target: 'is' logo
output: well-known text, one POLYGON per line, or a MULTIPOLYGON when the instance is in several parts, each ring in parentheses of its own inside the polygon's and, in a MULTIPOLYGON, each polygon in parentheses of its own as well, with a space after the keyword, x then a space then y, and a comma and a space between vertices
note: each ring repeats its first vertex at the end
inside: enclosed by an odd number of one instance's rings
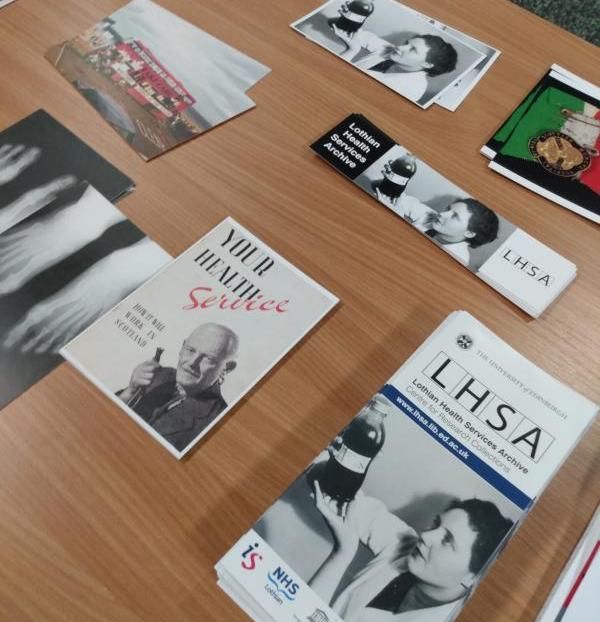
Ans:
POLYGON ((254 550, 259 547, 259 543, 255 543, 250 545, 242 554, 242 560, 241 565, 243 569, 250 570, 254 570, 256 567, 257 560, 263 560, 262 556, 254 550))

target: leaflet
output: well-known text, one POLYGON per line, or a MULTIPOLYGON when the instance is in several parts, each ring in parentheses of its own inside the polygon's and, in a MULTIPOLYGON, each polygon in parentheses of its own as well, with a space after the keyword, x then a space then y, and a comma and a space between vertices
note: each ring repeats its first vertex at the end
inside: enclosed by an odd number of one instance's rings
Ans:
POLYGON ((177 458, 181 458, 312 328, 336 305, 337 298, 304 274, 231 218, 227 218, 145 284, 64 348, 62 354, 145 430, 177 458))
POLYGON ((595 417, 598 407, 528 361, 466 312, 452 313, 216 565, 220 585, 256 620, 331 622, 351 622, 388 616, 412 622, 452 622, 546 486, 595 417))
POLYGON ((558 297, 576 276, 575 265, 519 228, 448 180, 391 138, 360 114, 352 114, 312 144, 311 148, 328 163, 359 187, 413 226, 444 251, 532 316, 537 318, 558 297))

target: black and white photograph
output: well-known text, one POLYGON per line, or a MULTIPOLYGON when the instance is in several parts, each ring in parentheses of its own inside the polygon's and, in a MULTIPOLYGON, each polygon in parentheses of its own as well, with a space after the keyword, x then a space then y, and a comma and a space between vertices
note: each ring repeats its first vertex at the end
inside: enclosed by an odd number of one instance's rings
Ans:
POLYGON ((356 179, 355 183, 427 236, 441 248, 475 273, 493 255, 502 244, 517 228, 481 202, 470 196, 401 146, 396 144, 356 179))
POLYGON ((143 429, 178 459, 186 455, 289 350, 335 306, 337 298, 291 264, 231 218, 226 218, 147 283, 138 289, 64 348, 61 353, 143 429))
POLYGON ((85 183, 79 183, 54 191, 49 203, 0 235, 0 406, 5 405, 62 362, 59 350, 104 313, 150 277, 171 258, 165 251, 149 239, 116 208, 91 186, 85 183))
POLYGON ((484 55, 484 58, 474 67, 440 95, 434 103, 454 112, 469 94, 477 85, 501 54, 500 51, 485 43, 467 35, 455 29, 434 20, 429 20, 436 24, 439 28, 449 33, 471 47, 484 55))
POLYGON ((143 159, 148 160, 254 107, 256 103, 245 93, 268 73, 270 69, 150 0, 133 0, 71 40, 52 47, 46 53, 46 57, 72 85, 143 159))
POLYGON ((162 366, 160 360, 164 349, 158 347, 153 358, 142 362, 134 368, 125 388, 117 393, 118 397, 157 432, 178 450, 183 450, 213 421, 227 408, 222 388, 230 373, 236 369, 239 339, 235 331, 222 324, 204 322, 194 328, 181 344, 177 356, 176 367, 162 366))
POLYGON ((487 44, 472 37, 443 23, 413 9, 406 7, 437 28, 448 33, 474 49, 482 53, 484 57, 471 71, 465 74, 451 86, 452 88, 447 89, 436 99, 435 103, 451 111, 455 111, 491 67, 500 55, 500 51, 487 44))
POLYGON ((472 71, 485 58, 484 54, 414 11, 393 0, 343 0, 329 2, 292 24, 292 28, 406 98, 426 109, 449 88, 472 71))
POLYGON ((134 189, 133 181, 113 166, 45 111, 40 109, 0 133, 0 233, 6 230, 55 200, 57 196, 84 181, 90 184, 110 202, 116 201, 134 189))
POLYGON ((394 614, 394 621, 444 622, 456 608, 460 608, 475 587, 487 564, 492 560, 522 511, 461 461, 426 434, 382 394, 376 394, 340 434, 254 525, 254 529, 345 622, 383 619, 376 615, 394 614))

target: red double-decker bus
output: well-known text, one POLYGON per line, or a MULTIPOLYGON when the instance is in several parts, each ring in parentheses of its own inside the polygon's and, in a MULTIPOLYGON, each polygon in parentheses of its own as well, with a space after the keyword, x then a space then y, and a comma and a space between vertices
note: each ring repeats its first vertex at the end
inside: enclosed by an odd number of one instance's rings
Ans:
POLYGON ((141 41, 133 40, 119 42, 96 53, 103 58, 104 71, 108 71, 112 80, 125 88, 129 95, 148 110, 158 119, 162 121, 170 121, 179 113, 194 105, 196 101, 183 85, 163 66, 149 49, 141 41))

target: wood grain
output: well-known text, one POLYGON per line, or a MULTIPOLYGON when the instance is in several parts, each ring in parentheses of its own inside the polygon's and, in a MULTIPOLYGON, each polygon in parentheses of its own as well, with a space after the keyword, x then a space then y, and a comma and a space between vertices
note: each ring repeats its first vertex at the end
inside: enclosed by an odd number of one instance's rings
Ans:
MULTIPOLYGON (((490 172, 479 148, 553 61, 600 84, 600 50, 503 0, 411 0, 411 5, 501 49, 503 55, 455 114, 435 107, 424 112, 289 29, 288 24, 314 8, 317 2, 302 0, 228 0, 160 0, 164 6, 274 69, 251 93, 257 108, 156 160, 145 164, 43 58, 45 49, 78 33, 122 4, 119 0, 20 0, 0 11, 0 127, 7 127, 42 106, 137 182, 137 191, 118 205, 127 216, 174 255, 179 253, 229 214, 342 299, 340 307, 249 394, 189 458, 179 463, 66 363, 2 411, 0 423, 0 619, 12 622, 246 620, 245 616, 216 586, 213 564, 255 520, 317 452, 452 310, 467 309, 538 365, 595 401, 600 403, 600 321, 599 227, 490 172), (306 146, 350 112, 362 112, 393 137, 446 176, 578 265, 578 280, 540 320, 532 320, 316 158, 306 146)), ((532 622, 600 498, 600 425, 598 421, 568 460, 461 615, 461 622, 532 622)))

